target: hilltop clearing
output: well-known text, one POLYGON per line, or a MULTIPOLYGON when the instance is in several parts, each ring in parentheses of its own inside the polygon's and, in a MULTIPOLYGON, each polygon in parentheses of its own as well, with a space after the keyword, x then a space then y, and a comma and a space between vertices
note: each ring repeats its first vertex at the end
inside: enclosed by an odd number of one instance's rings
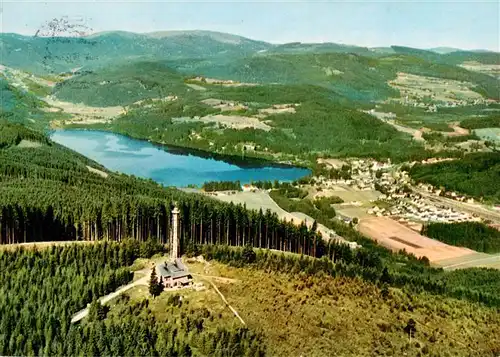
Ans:
MULTIPOLYGON (((462 354, 479 355, 497 347, 496 331, 488 323, 497 324, 496 320, 488 318, 489 310, 450 299, 440 299, 424 294, 408 294, 398 289, 384 289, 357 279, 322 276, 316 276, 296 271, 285 273, 258 257, 256 263, 238 267, 218 262, 184 258, 185 263, 193 275, 196 284, 204 288, 167 291, 154 299, 150 297, 146 287, 135 287, 124 296, 110 303, 110 311, 107 318, 112 321, 125 314, 128 308, 147 299, 149 312, 142 312, 141 316, 151 315, 160 320, 186 314, 194 314, 200 310, 207 310, 206 315, 216 315, 217 319, 204 319, 203 330, 218 327, 233 328, 241 325, 212 286, 213 283, 245 322, 248 329, 261 332, 261 342, 270 356, 286 356, 297 354, 319 356, 335 354, 346 356, 361 356, 375 354, 405 354, 409 356, 416 356, 422 353, 445 355, 462 354), (417 321, 416 332, 412 337, 412 343, 408 344, 408 335, 404 329, 410 317, 417 321), (460 327, 474 323, 474 333, 465 333, 460 327), (172 304, 177 299, 183 303, 172 304), (470 317, 471 312, 475 317, 473 322, 470 317), (267 318, 270 314, 274 315, 272 319, 267 318), (352 336, 348 340, 343 336, 352 336)), ((293 257, 281 256, 281 262, 293 257)), ((212 353, 217 354, 217 348, 212 353)))
POLYGON ((190 118, 172 118, 172 123, 187 123, 192 122, 211 123, 215 123, 218 127, 222 127, 231 129, 240 130, 247 128, 251 128, 266 131, 272 130, 269 126, 255 118, 242 116, 238 116, 224 115, 218 114, 216 115, 211 115, 202 117, 190 118))
POLYGON ((345 356, 394 355, 420 356, 424 354, 449 356, 458 355, 481 356, 497 352, 500 346, 498 315, 492 309, 477 304, 420 293, 409 293, 401 289, 367 283, 357 278, 316 275, 304 269, 298 256, 257 251, 253 262, 240 263, 235 267, 235 257, 208 248, 205 255, 207 259, 184 259, 196 283, 194 288, 163 292, 153 299, 146 286, 137 286, 102 306, 95 300, 136 279, 149 281, 151 262, 164 262, 165 248, 152 241, 142 242, 127 240, 121 243, 111 242, 54 246, 49 249, 0 251, 0 290, 7 299, 0 300, 3 324, 12 327, 5 330, 5 338, 16 342, 0 344, 0 353, 7 355, 53 354, 70 355, 85 353, 131 356, 141 354, 212 356, 287 356, 297 353, 316 356, 329 356, 333 353, 345 356), (76 325, 70 322, 72 314, 88 305, 89 315, 76 325), (32 297, 40 291, 54 298, 38 301, 32 297), (230 311, 225 301, 243 318, 245 326, 230 311), (28 273, 24 270, 27 263, 39 268, 28 273), (15 339, 10 338, 22 327, 24 332, 15 339), (89 272, 83 276, 78 270, 89 272), (136 270, 135 278, 130 270, 136 270), (37 283, 42 278, 45 284, 37 283))
POLYGON ((62 113, 70 115, 61 120, 55 120, 50 124, 54 127, 58 127, 63 125, 66 123, 77 123, 85 125, 100 123, 106 123, 125 112, 125 108, 120 106, 110 107, 93 107, 82 104, 79 104, 71 102, 66 102, 58 100, 53 97, 46 97, 44 101, 52 107, 43 110, 50 113, 62 113))
POLYGON ((500 64, 485 64, 474 61, 469 61, 462 63, 460 66, 468 70, 485 74, 487 74, 495 78, 499 79, 500 77, 500 64))
POLYGON ((470 83, 457 81, 448 79, 444 79, 421 76, 404 73, 398 73, 396 79, 388 83, 400 91, 401 95, 400 101, 407 105, 412 105, 426 100, 430 103, 439 102, 447 103, 451 105, 472 105, 482 104, 485 102, 480 94, 471 90, 474 86, 470 83))

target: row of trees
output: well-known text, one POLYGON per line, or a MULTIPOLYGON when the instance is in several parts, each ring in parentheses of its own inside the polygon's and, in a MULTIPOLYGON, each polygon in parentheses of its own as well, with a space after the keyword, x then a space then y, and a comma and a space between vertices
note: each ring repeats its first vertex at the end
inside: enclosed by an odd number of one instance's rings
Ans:
POLYGON ((430 223, 422 227, 422 234, 427 236, 452 245, 466 247, 478 251, 488 253, 500 253, 500 230, 488 226, 482 223, 474 222, 461 222, 459 223, 430 223))
POLYGON ((202 187, 204 191, 208 192, 221 191, 241 191, 242 189, 240 181, 208 181, 210 182, 205 182, 202 187))
POLYGON ((459 123, 461 127, 473 130, 473 129, 488 128, 500 128, 500 114, 492 114, 485 117, 472 117, 464 120, 459 123))

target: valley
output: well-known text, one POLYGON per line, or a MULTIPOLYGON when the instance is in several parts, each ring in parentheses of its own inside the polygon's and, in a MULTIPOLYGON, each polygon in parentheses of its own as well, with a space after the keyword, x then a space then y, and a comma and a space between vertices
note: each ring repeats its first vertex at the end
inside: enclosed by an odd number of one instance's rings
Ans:
POLYGON ((223 33, 199 30, 140 33, 114 31, 76 37, 43 37, 1 33, 0 188, 0 355, 308 356, 496 356, 500 351, 500 232, 500 129, 499 54, 495 52, 427 50, 398 46, 373 48, 327 43, 272 44, 223 33), (155 283, 156 266, 178 258, 190 277, 181 289, 155 283))

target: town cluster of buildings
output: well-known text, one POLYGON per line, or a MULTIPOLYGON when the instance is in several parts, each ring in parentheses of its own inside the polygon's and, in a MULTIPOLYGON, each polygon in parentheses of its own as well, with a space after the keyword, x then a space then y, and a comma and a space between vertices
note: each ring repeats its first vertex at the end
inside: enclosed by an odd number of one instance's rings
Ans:
POLYGON ((417 187, 426 192, 427 192, 440 196, 446 197, 460 202, 473 203, 475 202, 474 198, 451 191, 447 191, 443 188, 437 188, 429 184, 427 184, 419 183, 417 187))
POLYGON ((391 204, 390 208, 383 208, 376 206, 368 211, 368 213, 378 216, 397 216, 405 218, 407 220, 417 222, 437 222, 448 223, 472 221, 481 221, 479 217, 474 217, 466 213, 456 211, 450 208, 442 207, 430 203, 419 195, 414 193, 405 195, 404 195, 406 199, 397 199, 395 200, 390 196, 383 195, 378 199, 386 201, 391 204))
MULTIPOLYGON (((391 162, 384 163, 369 159, 356 159, 354 160, 346 160, 346 161, 336 165, 331 165, 334 169, 339 170, 345 165, 350 166, 349 173, 349 178, 345 178, 331 179, 323 177, 318 178, 316 182, 327 188, 334 188, 339 185, 344 185, 349 186, 357 190, 363 191, 376 190, 376 184, 379 180, 376 176, 377 171, 388 169, 392 167, 391 162)), ((391 178, 389 174, 383 172, 382 177, 385 181, 391 178)))
MULTIPOLYGON (((345 160, 344 165, 350 165, 350 179, 329 179, 321 177, 318 182, 325 188, 334 188, 339 185, 348 186, 360 191, 378 190, 383 193, 370 202, 371 206, 366 212, 371 215, 378 216, 391 216, 402 220, 406 224, 432 222, 453 222, 480 221, 481 219, 467 213, 459 212, 453 209, 439 205, 427 199, 412 189, 412 181, 408 173, 394 168, 390 162, 384 163, 375 161, 371 159, 358 159, 354 160, 345 160)), ((446 197, 462 202, 473 203, 474 199, 453 192, 449 192, 439 189, 427 184, 420 184, 416 186, 419 190, 446 197)), ((360 206, 362 202, 346 202, 345 204, 351 206, 360 206)), ((335 169, 340 169, 342 165, 338 165, 335 169)))
POLYGON ((437 100, 433 94, 428 95, 427 97, 421 96, 417 96, 413 95, 411 96, 405 95, 402 101, 402 104, 406 105, 425 109, 429 112, 437 112, 438 108, 451 108, 469 106, 490 104, 489 100, 481 98, 470 99, 442 100, 437 100))

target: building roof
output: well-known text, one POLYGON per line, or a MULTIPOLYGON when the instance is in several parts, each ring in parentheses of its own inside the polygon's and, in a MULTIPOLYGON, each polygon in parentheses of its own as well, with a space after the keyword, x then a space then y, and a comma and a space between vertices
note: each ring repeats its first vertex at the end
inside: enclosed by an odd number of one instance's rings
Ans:
POLYGON ((190 274, 180 260, 181 259, 176 259, 175 263, 168 263, 166 262, 159 265, 158 268, 159 274, 164 278, 171 278, 176 279, 184 277, 188 277, 190 274))

